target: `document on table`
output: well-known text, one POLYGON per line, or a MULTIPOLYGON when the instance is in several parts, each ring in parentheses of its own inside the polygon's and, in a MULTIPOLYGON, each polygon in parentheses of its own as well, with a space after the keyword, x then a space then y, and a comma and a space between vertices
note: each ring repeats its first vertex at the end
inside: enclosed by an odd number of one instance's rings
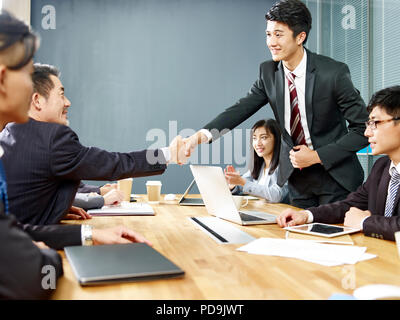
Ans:
POLYGON ((345 264, 354 264, 358 262, 376 257, 375 255, 367 254, 366 251, 367 247, 363 247, 344 245, 324 244, 302 240, 276 239, 270 238, 260 238, 237 249, 237 250, 255 254, 267 255, 284 257, 295 258, 327 266, 335 266, 345 264))

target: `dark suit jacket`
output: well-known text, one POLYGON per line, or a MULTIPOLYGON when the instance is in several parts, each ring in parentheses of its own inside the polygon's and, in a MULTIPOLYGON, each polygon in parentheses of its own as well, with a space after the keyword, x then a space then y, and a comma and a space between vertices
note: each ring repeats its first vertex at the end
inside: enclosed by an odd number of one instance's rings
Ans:
MULTIPOLYGON (((305 99, 307 120, 313 146, 318 153, 324 167, 335 180, 347 190, 354 191, 363 181, 363 171, 355 153, 369 144, 363 134, 366 128, 364 122, 368 120, 365 104, 352 83, 347 65, 324 56, 315 54, 307 50, 307 62, 305 99)), ((282 142, 280 162, 280 175, 277 182, 281 187, 294 171, 289 158, 289 151, 293 148, 293 143, 289 134, 285 129, 284 118, 285 77, 282 62, 266 61, 260 65, 258 80, 254 83, 247 95, 222 113, 204 127, 212 133, 214 140, 220 137, 220 131, 226 128, 230 130, 234 128, 251 116, 263 106, 269 103, 282 131, 282 142)))
POLYGON ((390 165, 390 159, 386 156, 377 160, 373 167, 369 176, 365 183, 354 192, 349 195, 345 200, 309 209, 313 214, 315 222, 332 223, 343 223, 345 217, 345 213, 352 207, 356 207, 362 210, 369 210, 372 215, 363 222, 363 231, 365 235, 388 240, 394 240, 394 233, 400 230, 400 193, 398 193, 396 198, 393 216, 389 218, 384 217, 385 207, 390 179, 389 169, 390 165))
MULTIPOLYGON (((49 274, 47 271, 43 273, 43 267, 47 265, 53 266, 55 271, 55 277, 58 278, 63 274, 62 261, 58 253, 52 249, 40 249, 32 242, 32 238, 18 226, 17 222, 13 217, 7 216, 0 212, 0 299, 41 299, 48 298, 54 290, 48 290, 42 287, 42 281, 45 276, 49 274)), ((32 227, 26 227, 32 231, 32 227)))
POLYGON ((22 224, 16 221, 16 226, 25 232, 35 241, 40 242, 44 242, 48 246, 54 249, 58 250, 62 250, 64 247, 69 246, 82 245, 81 232, 81 225, 44 225, 38 225, 22 224))
POLYGON ((53 123, 40 122, 30 119, 28 123, 22 124, 9 123, 0 134, 0 142, 5 152, 2 158, 7 178, 10 210, 20 222, 38 225, 58 223, 68 212, 74 198, 81 179, 92 180, 116 180, 129 177, 136 177, 162 174, 166 168, 165 158, 155 150, 146 150, 137 152, 125 153, 109 152, 93 147, 86 147, 80 144, 78 137, 69 127, 53 123), (152 156, 162 163, 150 164, 147 160, 152 156))
POLYGON ((90 193, 92 192, 100 194, 100 187, 98 186, 91 185, 85 184, 82 182, 81 182, 78 188, 77 192, 82 193, 90 193))

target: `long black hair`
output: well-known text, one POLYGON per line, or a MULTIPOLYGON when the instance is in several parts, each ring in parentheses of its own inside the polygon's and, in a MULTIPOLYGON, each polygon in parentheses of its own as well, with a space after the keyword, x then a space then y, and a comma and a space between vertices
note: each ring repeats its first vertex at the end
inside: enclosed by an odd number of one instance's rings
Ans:
POLYGON ((253 147, 252 141, 255 130, 261 127, 264 127, 268 133, 273 135, 274 139, 274 143, 273 154, 270 165, 269 170, 269 176, 275 171, 279 164, 279 159, 281 143, 281 133, 280 128, 276 120, 272 119, 264 119, 255 123, 251 129, 250 142, 251 165, 250 169, 251 175, 254 179, 258 179, 262 165, 264 164, 264 159, 258 156, 253 147))

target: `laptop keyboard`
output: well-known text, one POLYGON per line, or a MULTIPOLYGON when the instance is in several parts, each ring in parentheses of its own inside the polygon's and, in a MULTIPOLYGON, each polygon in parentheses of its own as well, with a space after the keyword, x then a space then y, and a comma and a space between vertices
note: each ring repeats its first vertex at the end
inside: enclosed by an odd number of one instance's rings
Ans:
POLYGON ((265 219, 258 217, 246 214, 242 212, 239 212, 240 218, 241 216, 242 221, 261 221, 265 220, 265 219))
POLYGON ((189 203, 204 204, 203 199, 201 198, 185 198, 181 200, 181 203, 189 203))

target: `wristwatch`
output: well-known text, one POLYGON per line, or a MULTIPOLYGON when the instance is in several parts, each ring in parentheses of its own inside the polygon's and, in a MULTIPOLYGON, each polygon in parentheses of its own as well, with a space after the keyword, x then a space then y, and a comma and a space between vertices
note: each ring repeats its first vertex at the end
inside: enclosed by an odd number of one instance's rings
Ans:
POLYGON ((81 234, 82 241, 82 245, 87 246, 93 245, 92 231, 93 227, 89 225, 82 225, 81 234))

